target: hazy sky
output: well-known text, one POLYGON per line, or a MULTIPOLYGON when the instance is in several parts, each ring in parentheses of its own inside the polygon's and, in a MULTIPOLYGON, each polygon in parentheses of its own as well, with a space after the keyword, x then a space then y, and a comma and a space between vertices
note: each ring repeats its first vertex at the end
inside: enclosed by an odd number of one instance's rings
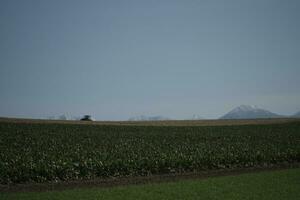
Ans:
POLYGON ((244 104, 256 105, 281 114, 292 114, 300 109, 300 0, 217 0, 135 0, 108 0, 104 1, 96 0, 67 1, 59 0, 25 0, 0 0, 0 116, 37 118, 63 114, 74 115, 90 114, 99 120, 124 120, 137 115, 161 115, 177 119, 185 119, 197 114, 206 118, 217 118, 237 105, 244 104))

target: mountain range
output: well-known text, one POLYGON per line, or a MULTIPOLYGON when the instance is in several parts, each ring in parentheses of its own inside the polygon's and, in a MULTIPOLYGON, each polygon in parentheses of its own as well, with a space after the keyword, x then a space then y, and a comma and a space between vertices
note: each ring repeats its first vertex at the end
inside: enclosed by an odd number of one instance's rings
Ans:
MULTIPOLYGON (((219 118, 220 119, 258 119, 279 118, 300 118, 300 111, 290 116, 281 115, 277 114, 265 109, 260 108, 256 106, 248 105, 240 105, 219 118)), ((160 116, 150 116, 140 115, 142 116, 138 116, 130 118, 129 121, 154 121, 169 120, 171 119, 166 117, 160 116)), ((204 119, 198 115, 194 115, 189 119, 186 120, 199 120, 204 119)))

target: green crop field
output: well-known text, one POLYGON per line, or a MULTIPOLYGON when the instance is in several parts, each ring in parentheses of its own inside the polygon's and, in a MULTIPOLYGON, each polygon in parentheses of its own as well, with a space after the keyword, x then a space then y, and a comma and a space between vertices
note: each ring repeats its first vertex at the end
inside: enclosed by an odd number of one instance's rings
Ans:
POLYGON ((176 126, 131 126, 63 124, 57 124, 0 122, 0 184, 58 181, 89 179, 105 177, 134 176, 157 174, 192 172, 215 169, 230 169, 265 166, 270 166, 282 163, 292 163, 300 161, 300 122, 295 122, 279 124, 231 126, 176 126))

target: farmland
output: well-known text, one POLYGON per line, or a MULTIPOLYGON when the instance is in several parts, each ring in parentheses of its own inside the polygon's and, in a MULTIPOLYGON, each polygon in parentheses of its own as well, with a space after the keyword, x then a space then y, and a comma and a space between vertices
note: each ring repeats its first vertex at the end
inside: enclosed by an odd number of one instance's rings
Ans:
POLYGON ((290 169, 286 170, 272 171, 265 172, 244 174, 236 176, 214 177, 203 180, 182 180, 177 182, 140 185, 129 185, 111 188, 99 188, 95 187, 89 188, 82 188, 60 191, 30 192, 6 193, 0 193, 0 199, 21 200, 72 200, 76 199, 85 200, 106 199, 104 200, 129 200, 136 199, 155 200, 159 199, 170 200, 182 199, 189 200, 201 199, 240 200, 251 200, 255 199, 264 200, 298 200, 300 195, 300 169, 290 169))
POLYGON ((1 121, 0 126, 0 184, 39 182, 52 182, 113 177, 122 177, 145 176, 155 174, 162 174, 196 172, 223 169, 236 169, 254 167, 263 167, 272 166, 284 163, 295 163, 300 161, 300 125, 299 121, 274 124, 258 124, 229 126, 225 125, 213 126, 160 126, 126 125, 96 124, 33 123, 18 123, 14 121, 1 121))

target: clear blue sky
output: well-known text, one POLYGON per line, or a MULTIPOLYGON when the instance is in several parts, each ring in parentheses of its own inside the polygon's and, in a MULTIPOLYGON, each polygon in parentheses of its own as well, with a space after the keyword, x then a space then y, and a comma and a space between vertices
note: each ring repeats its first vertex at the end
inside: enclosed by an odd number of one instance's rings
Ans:
POLYGON ((0 0, 0 116, 17 117, 31 117, 36 118, 64 114, 76 116, 84 114, 90 114, 99 120, 124 120, 137 115, 161 115, 177 119, 185 119, 197 114, 205 118, 217 118, 237 105, 244 104, 256 105, 280 114, 292 114, 300 109, 300 1, 296 0, 181 0, 109 0, 103 1, 45 0, 0 0))

